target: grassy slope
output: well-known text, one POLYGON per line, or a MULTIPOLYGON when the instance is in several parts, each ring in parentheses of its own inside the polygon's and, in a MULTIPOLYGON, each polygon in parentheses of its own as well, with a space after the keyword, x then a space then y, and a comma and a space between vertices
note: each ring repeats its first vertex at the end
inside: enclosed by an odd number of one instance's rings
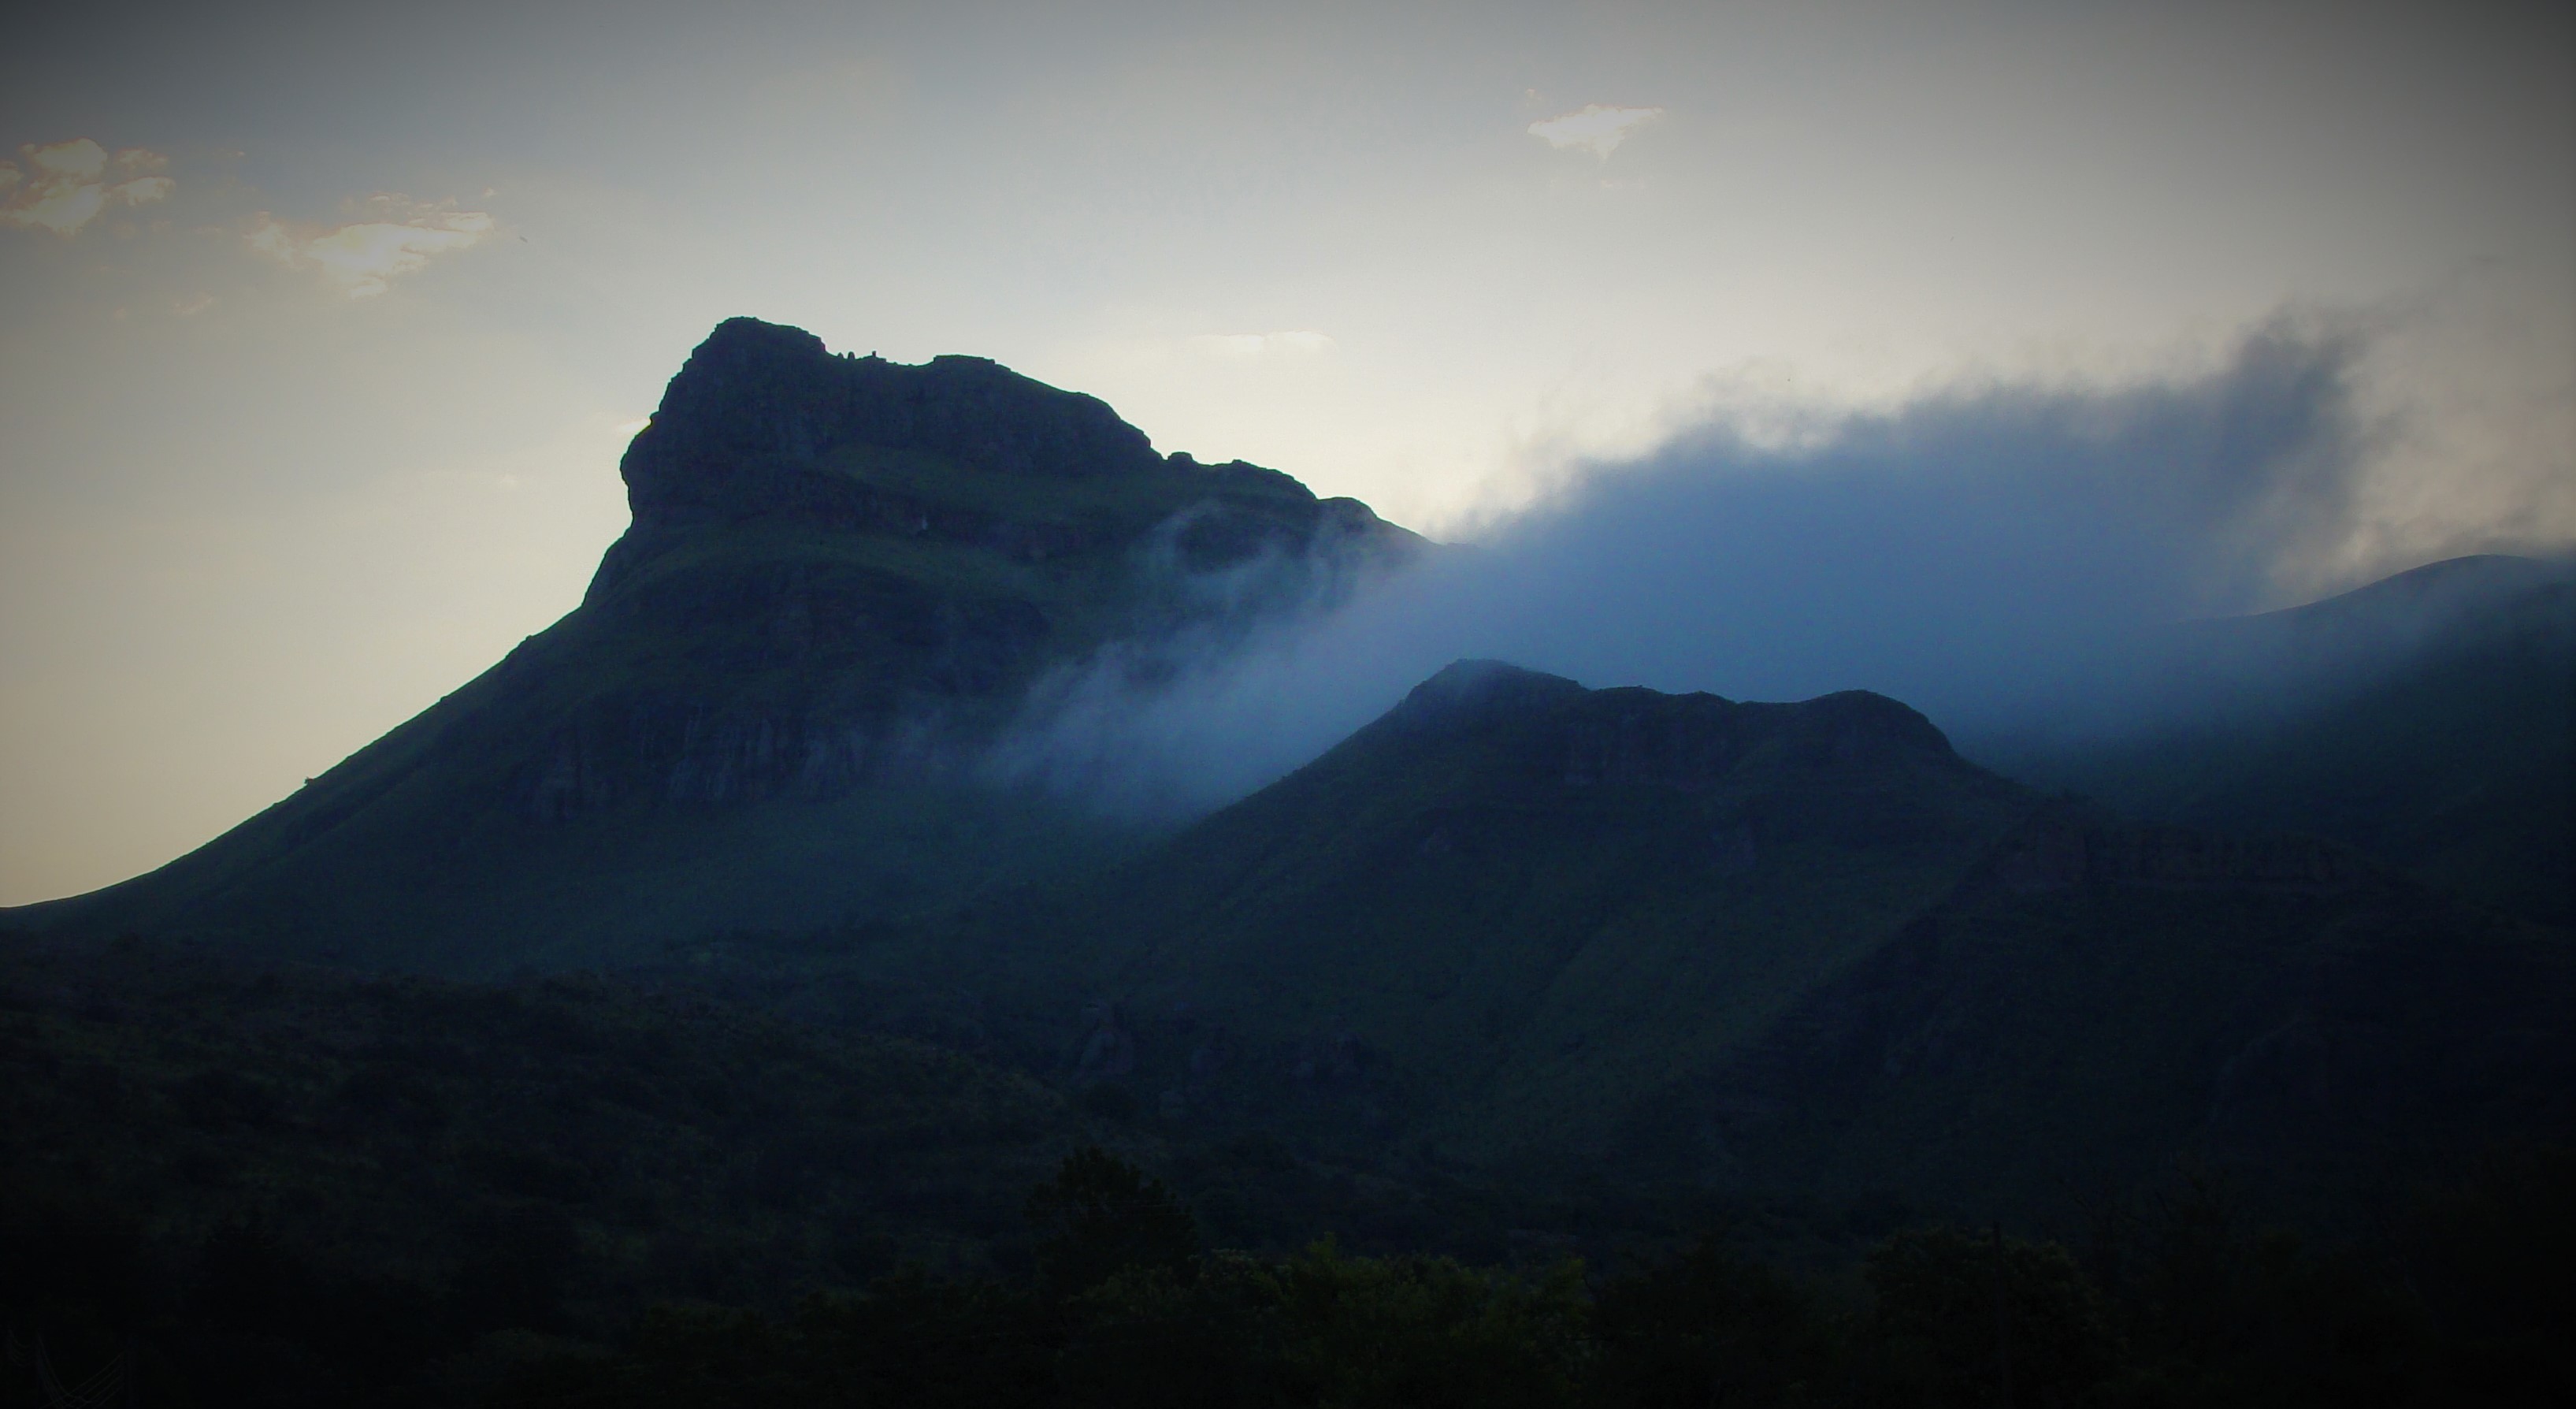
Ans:
POLYGON ((2212 679, 2211 699, 2192 722, 2114 740, 2038 747, 2015 740, 1981 741, 1971 750, 2013 777, 2095 796, 2138 818, 2230 831, 2297 830, 2345 841, 2425 880, 2557 925, 2576 923, 2576 582, 2542 564, 2504 559, 2435 565, 2457 578, 2496 577, 2490 596, 2462 617, 2411 621, 2402 578, 2306 608, 2221 624, 2177 645, 2184 669, 2212 679), (2361 660, 2360 642, 2400 642, 2396 662, 2361 660), (2320 637, 2341 660, 2308 666, 2320 637))
MULTIPOLYGON (((580 701, 584 680, 555 674, 527 695, 508 690, 503 666, 382 738, 290 798, 158 873, 38 912, 73 927, 180 934, 217 941, 238 951, 471 975, 596 964, 677 936, 748 925, 799 927, 953 901, 982 887, 1095 864, 1131 844, 1128 837, 1042 797, 928 782, 867 789, 837 798, 694 807, 632 802, 566 825, 530 818, 507 804, 507 781, 526 761, 526 740, 580 701)), ((541 636, 523 651, 554 647, 541 636)))
POLYGON ((1976 879, 1867 963, 1810 993, 1764 1045, 1688 1093, 1696 1115, 1716 1114, 1697 1157, 1716 1160, 1728 1182, 1811 1188, 1829 1196, 1881 1186, 1959 1208, 2070 1212, 2178 1158, 2233 1175, 2242 1191, 2312 1219, 2373 1204, 2422 1174, 2499 1140, 2567 1135, 2576 1085, 2576 951, 2566 935, 2380 875, 2325 892, 2086 885, 2064 893, 2023 894, 1976 879))
POLYGON ((2569 937, 2400 881, 2333 847, 2286 839, 2269 853, 2084 815, 2097 852, 2180 856, 2170 873, 2098 871, 2027 891, 1997 880, 2000 861, 2063 808, 1930 746, 1900 740, 1851 751, 1829 701, 1761 707, 1570 686, 1428 728, 1398 711, 1313 765, 1127 866, 1067 915, 1026 921, 1006 969, 1052 948, 1056 997, 1122 995, 1137 1045, 1137 1091, 1178 1090, 1194 1120, 1274 1125, 1320 1145, 1426 1141, 1481 1163, 1852 1197, 1889 1189, 1963 1209, 2061 1205, 2072 1191, 2124 1187, 2189 1153, 2313 1199, 2380 1195, 2410 1171, 2497 1138, 2570 1128, 2569 937), (1758 740, 1690 790, 1651 778, 1567 783, 1567 732, 1653 716, 1762 719, 1758 740), (1201 1049, 1225 1059, 1213 1081, 1191 1063, 1201 1049), (2266 872, 2262 854, 2292 858, 2292 873, 2266 872))
POLYGON ((1019 1200, 1065 1150, 1090 1138, 1087 1120, 1042 1086, 958 1055, 895 1040, 821 1032, 726 1008, 575 978, 495 988, 228 965, 197 951, 135 943, 107 950, 43 947, 15 937, 0 947, 0 1094, 11 1208, 100 1209, 159 1244, 191 1247, 231 1219, 262 1217, 306 1259, 354 1276, 436 1289, 473 1261, 477 1228, 564 1229, 555 1278, 584 1321, 609 1327, 651 1295, 720 1295, 776 1300, 814 1283, 855 1283, 907 1256, 948 1267, 980 1265, 991 1241, 1019 1239, 1019 1200))
POLYGON ((2026 806, 2017 791, 1934 748, 1836 758, 1830 720, 1785 708, 1617 691, 1571 695, 1424 733, 1391 716, 1288 780, 1210 820, 1116 877, 1076 931, 1098 938, 1100 971, 1144 1013, 1187 1004, 1259 1041, 1312 1044, 1345 1032, 1376 1054, 1381 1095, 1414 1127, 1461 1151, 1488 1158, 1600 1144, 1624 1113, 1622 1095, 1707 1063, 1760 1035, 1782 1007, 1872 949, 1944 892, 2026 806), (1710 787, 1688 792, 1638 781, 1568 789, 1561 779, 1565 728, 1582 715, 1758 716, 1757 738, 1710 787))

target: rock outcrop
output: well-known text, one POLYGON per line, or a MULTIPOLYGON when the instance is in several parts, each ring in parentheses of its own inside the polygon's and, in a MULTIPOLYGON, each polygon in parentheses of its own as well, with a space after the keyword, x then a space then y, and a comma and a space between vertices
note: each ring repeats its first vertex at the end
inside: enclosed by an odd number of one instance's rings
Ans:
POLYGON ((833 353, 803 330, 736 318, 721 325, 689 356, 621 463, 634 521, 603 559, 580 606, 452 694, 202 850, 110 894, 65 902, 37 921, 213 933, 268 951, 467 971, 534 962, 533 955, 743 923, 815 924, 915 905, 1116 845, 1112 823, 1069 819, 1056 801, 976 785, 978 757, 1031 706, 1038 682, 1108 657, 1152 663, 1184 640, 1201 646, 1341 591, 1420 550, 1422 542, 1353 501, 1320 499, 1286 474, 1163 454, 1097 399, 1045 385, 980 357, 942 357, 918 366, 833 353))
POLYGON ((1098 399, 1046 386, 979 357, 942 357, 918 366, 830 353, 810 332, 734 318, 693 352, 622 462, 634 522, 604 558, 579 612, 512 668, 521 688, 572 695, 513 769, 507 791, 520 815, 559 822, 629 802, 717 804, 836 796, 890 777, 923 777, 955 765, 1043 673, 1121 638, 1147 638, 1302 603, 1411 552, 1417 541, 1352 500, 1322 500, 1277 471, 1161 454, 1098 399))

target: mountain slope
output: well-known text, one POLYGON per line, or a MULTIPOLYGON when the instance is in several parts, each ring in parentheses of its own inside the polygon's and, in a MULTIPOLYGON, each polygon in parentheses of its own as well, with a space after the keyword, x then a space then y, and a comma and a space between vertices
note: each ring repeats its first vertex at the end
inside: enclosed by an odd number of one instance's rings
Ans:
POLYGON ((2345 842, 2420 877, 2558 925, 2576 923, 2576 574, 2565 564, 2490 555, 2435 563, 2303 608, 2187 625, 2148 645, 2166 696, 2155 724, 2051 740, 1975 740, 1971 752, 2016 778, 2097 797, 2140 819, 2227 830, 2297 830, 2345 842))
POLYGON ((1394 1098, 1425 1115, 1447 1105, 1459 1138, 1484 1125, 1585 1124, 1587 1092, 1640 1081, 1655 1064, 1716 1048, 1818 973, 1828 973, 1922 906, 2015 817, 2013 790, 1957 760, 1930 725, 1892 700, 1849 694, 1798 706, 1749 705, 1634 690, 1587 692, 1569 681, 1473 662, 1442 672, 1387 716, 1300 773, 1180 836, 1116 885, 1128 900, 1098 930, 1153 936, 1150 947, 1122 959, 1139 1001, 1190 1002, 1222 1012, 1256 997, 1261 1021, 1323 1041, 1347 1032, 1390 1058, 1405 1090, 1394 1098), (1647 1032, 1679 1041, 1638 1046, 1647 1032))
POLYGON ((830 354, 804 331, 733 319, 693 352, 622 464, 634 516, 576 610, 458 691, 232 832, 155 873, 93 895, 19 912, 15 924, 190 934, 253 951, 463 974, 601 961, 656 939, 728 926, 822 924, 946 901, 988 883, 1096 860, 1132 842, 1097 819, 975 781, 976 750, 1010 720, 1033 682, 1113 642, 1222 632, 1336 592, 1420 546, 1353 500, 1319 500, 1285 474, 1161 455, 1105 406, 970 357, 916 366, 830 354))
POLYGON ((2383 1181, 2428 1151, 2567 1123, 2571 989, 2566 936, 2442 899, 2331 843, 2136 826, 2020 787, 1964 761, 1921 715, 1867 693, 1774 706, 1578 684, 1490 663, 1455 666, 1318 762, 1127 864, 1041 944, 1083 950, 1114 1005, 1096 1008, 1073 1075, 1134 1084, 1175 1119, 1285 1124, 1322 1141, 1426 1140, 1480 1162, 1773 1189, 1899 1190, 1960 1205, 2049 1198, 2075 1181, 2131 1182, 2185 1150, 2248 1164, 2308 1190, 2339 1159, 2345 1186, 2383 1181), (2296 1083, 2361 1091, 2311 1109, 2296 1083))

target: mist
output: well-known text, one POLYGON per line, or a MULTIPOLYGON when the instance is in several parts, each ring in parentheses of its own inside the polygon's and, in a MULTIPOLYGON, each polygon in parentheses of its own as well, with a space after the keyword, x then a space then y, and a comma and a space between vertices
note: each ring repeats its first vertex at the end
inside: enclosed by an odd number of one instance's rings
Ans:
POLYGON ((1759 700, 1797 700, 1845 689, 1873 689, 1920 708, 1958 741, 2120 732, 2192 707, 2159 655, 2174 623, 2278 607, 2347 546, 2372 453, 2393 431, 2356 404, 2355 388, 2371 336, 2359 323, 2283 317, 2250 331, 2212 368, 2110 388, 1993 383, 1949 388, 1884 412, 1762 420, 1724 408, 1634 462, 1580 465, 1556 494, 1470 541, 1436 547, 1420 563, 1293 614, 1248 640, 1126 644, 1044 683, 1021 726, 990 758, 996 774, 1076 793, 1116 812, 1175 820, 1225 804, 1316 757, 1453 659, 1489 657, 1603 686, 1636 685, 1759 700))

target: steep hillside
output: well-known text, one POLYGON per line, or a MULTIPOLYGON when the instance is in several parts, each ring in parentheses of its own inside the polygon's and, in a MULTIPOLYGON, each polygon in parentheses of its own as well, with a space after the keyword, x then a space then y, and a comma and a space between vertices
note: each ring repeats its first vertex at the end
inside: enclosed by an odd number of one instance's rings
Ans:
POLYGON ((2288 836, 2249 840, 2121 822, 2061 803, 2035 814, 1943 899, 1853 968, 1805 992, 1760 1041, 1640 1104, 1625 1151, 1728 1183, 1852 1193, 1877 1187, 1984 1209, 2059 1206, 2111 1194, 2179 1158, 2229 1178, 2239 1190, 2310 1218, 2364 1210, 2492 1145, 2576 1135, 2576 947, 2567 935, 2396 877, 2350 852, 2288 836))
POLYGON ((1927 721, 1894 701, 1856 693, 1788 707, 1581 686, 1493 663, 1462 663, 1427 682, 1387 716, 1292 777, 1196 827, 1121 876, 1094 932, 1142 937, 1104 965, 1140 1008, 1194 1006, 1314 1043, 1330 1063, 1384 1062, 1383 1101, 1455 1139, 1490 1148, 1540 1129, 1583 1130, 1611 1117, 1599 1094, 1652 1080, 1669 1062, 1703 1060, 1761 1030, 1773 1009, 1929 904, 2019 815, 2017 791, 1957 759, 1927 721))
POLYGON ((2192 623, 2142 646, 2163 686, 2153 723, 2051 739, 1976 739, 1970 751, 2018 779, 2093 795, 2139 819, 2230 831, 2293 830, 2343 841, 2414 875, 2558 925, 2576 924, 2576 573, 2566 564, 2488 555, 2436 563, 2309 606, 2251 617, 2192 623))
POLYGON ((1858 692, 1784 706, 1600 689, 1486 662, 1456 665, 1321 760, 1131 863, 1033 946, 1085 954, 1100 1002, 1065 1061, 1074 1079, 1129 1083, 1173 1121, 1277 1123, 1318 1141, 1426 1141, 1482 1162, 1757 1189, 1896 1190, 1959 1204, 2044 1200, 2081 1180, 2124 1185, 2185 1151, 2261 1169, 2311 1190, 2324 1169, 2349 1185, 2391 1178, 2415 1155, 2566 1124, 2572 1005, 2566 936, 2439 898, 2328 842, 2141 827, 2033 793, 1961 760, 1931 723, 1898 703, 1858 692))
POLYGON ((1107 642, 1235 630, 1266 613, 1331 595, 1420 545, 1352 500, 1319 500, 1285 474, 1161 455, 1099 401, 1039 384, 982 359, 949 356, 918 367, 828 353, 811 334, 737 318, 693 352, 623 462, 634 523, 606 556, 581 607, 447 698, 224 837, 146 878, 14 916, 15 924, 197 935, 250 951, 459 973, 600 961, 660 937, 744 924, 817 925, 944 902, 1001 878, 1033 876, 1117 852, 1131 840, 1093 818, 976 782, 974 755, 1046 671, 1081 660, 1107 642))

